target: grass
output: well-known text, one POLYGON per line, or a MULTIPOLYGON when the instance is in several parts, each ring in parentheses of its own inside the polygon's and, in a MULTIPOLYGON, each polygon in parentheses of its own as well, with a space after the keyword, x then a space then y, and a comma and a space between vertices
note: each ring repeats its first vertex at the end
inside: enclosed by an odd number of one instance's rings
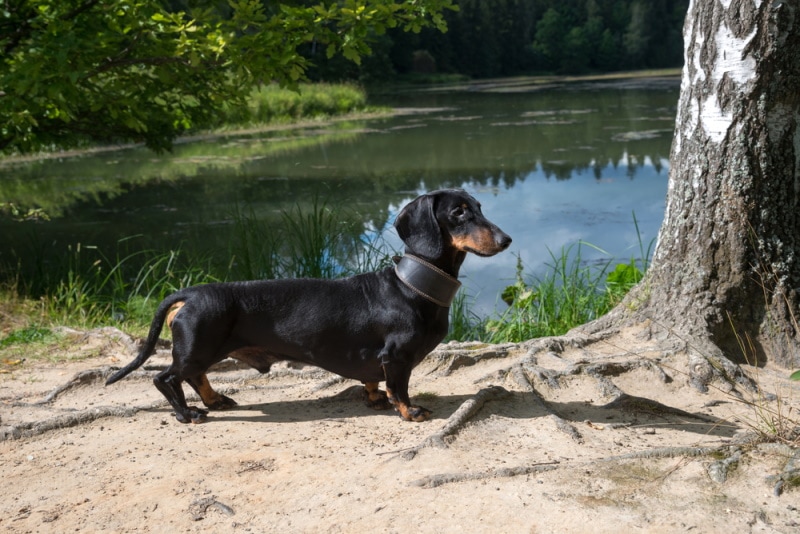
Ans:
MULTIPOLYGON (((470 310, 468 299, 462 294, 455 300, 451 309, 451 327, 449 339, 463 340, 468 339, 493 343, 518 342, 533 338, 560 335, 575 327, 600 317, 617 305, 634 285, 642 279, 649 263, 653 240, 646 248, 639 236, 639 259, 632 258, 626 263, 614 263, 613 258, 593 264, 584 262, 582 253, 585 246, 607 254, 591 244, 580 242, 563 248, 556 254, 549 250, 550 261, 544 274, 533 277, 525 275, 524 266, 518 256, 515 282, 504 290, 501 297, 508 307, 496 318, 481 318, 470 310)), ((641 236, 635 214, 633 219, 637 235, 641 236)))
POLYGON ((300 84, 296 91, 273 84, 264 85, 253 90, 245 108, 229 109, 222 121, 225 128, 296 121, 302 119, 316 119, 364 111, 368 109, 366 92, 360 87, 349 83, 333 84, 316 83, 318 84, 300 84))
MULTIPOLYGON (((382 229, 366 234, 359 215, 344 209, 331 209, 325 201, 316 198, 307 206, 296 205, 282 212, 278 224, 259 218, 252 208, 237 206, 231 214, 232 226, 226 263, 220 265, 207 256, 191 256, 179 249, 162 252, 135 249, 140 236, 122 239, 110 255, 93 246, 76 244, 58 261, 49 257, 35 286, 8 288, 14 302, 26 302, 21 296, 38 297, 35 317, 12 328, 8 343, 25 343, 28 335, 15 332, 57 325, 85 328, 112 325, 136 334, 146 331, 157 303, 168 294, 185 286, 227 280, 289 278, 303 277, 334 278, 375 270, 390 265, 393 252, 382 240, 382 229)), ((448 339, 483 341, 489 343, 516 342, 537 337, 563 334, 570 329, 605 314, 642 278, 650 252, 640 242, 641 259, 617 264, 610 260, 591 264, 584 262, 582 252, 588 244, 581 242, 564 248, 557 254, 550 252, 551 260, 545 273, 535 277, 526 275, 524 266, 518 257, 516 282, 503 291, 502 298, 508 306, 498 317, 480 317, 470 310, 468 297, 461 291, 451 307, 451 326, 448 339)))
MULTIPOLYGON (((800 417, 794 407, 794 388, 787 388, 785 384, 778 383, 774 392, 768 391, 764 384, 765 380, 761 377, 758 362, 752 345, 743 342, 740 346, 744 359, 756 375, 751 378, 754 389, 745 388, 741 391, 727 387, 722 387, 712 384, 707 385, 729 399, 731 403, 740 404, 746 407, 749 414, 737 415, 735 422, 743 424, 755 438, 752 443, 780 443, 794 447, 800 446, 800 417)), ((690 378, 688 373, 673 368, 672 371, 690 378)), ((701 349, 684 340, 694 350, 703 355, 701 349)))
MULTIPOLYGON (((261 220, 251 208, 237 206, 231 216, 233 222, 227 263, 221 267, 209 257, 189 255, 179 249, 162 252, 134 249, 139 236, 122 239, 110 256, 96 247, 79 244, 72 246, 59 262, 50 260, 35 286, 9 288, 9 301, 24 302, 20 295, 39 296, 35 317, 23 324, 16 324, 7 343, 26 343, 26 335, 15 332, 57 325, 85 328, 112 325, 137 333, 145 332, 158 302, 171 292, 190 285, 229 280, 306 277, 333 278, 376 270, 391 264, 392 252, 382 240, 382 231, 366 234, 358 214, 332 209, 323 201, 315 199, 306 208, 296 205, 282 212, 279 225, 261 220)), ((612 267, 612 259, 593 266, 582 260, 582 247, 591 246, 580 242, 552 254, 548 272, 535 278, 526 276, 522 262, 518 259, 516 282, 503 292, 502 297, 509 307, 496 318, 480 317, 470 310, 468 297, 462 292, 456 298, 451 309, 451 326, 448 339, 485 341, 491 343, 514 342, 537 337, 562 334, 575 326, 601 316, 618 303, 631 287, 641 279, 650 251, 640 247, 643 260, 633 260, 612 267)))
POLYGON ((522 262, 518 257, 516 282, 505 289, 501 295, 502 299, 508 306, 498 317, 482 319, 470 311, 466 300, 458 298, 451 310, 452 322, 451 339, 471 339, 493 343, 518 342, 534 338, 560 335, 579 325, 600 317, 617 305, 628 291, 642 278, 643 272, 637 265, 635 260, 611 268, 613 261, 609 260, 598 265, 586 264, 582 258, 582 250, 587 244, 581 242, 564 248, 556 255, 550 250, 551 260, 545 273, 532 278, 526 278, 522 262))
POLYGON ((26 331, 56 325, 84 328, 113 325, 135 333, 146 331, 156 306, 167 295, 186 286, 228 280, 310 277, 334 278, 377 269, 390 264, 391 253, 376 237, 364 232, 359 214, 341 209, 333 210, 323 201, 315 199, 309 207, 295 206, 281 213, 280 224, 261 219, 250 209, 237 207, 231 215, 233 222, 226 263, 221 264, 210 256, 189 254, 179 249, 163 252, 139 249, 141 235, 119 240, 116 250, 107 253, 95 246, 80 244, 68 247, 66 254, 52 254, 42 258, 40 272, 30 274, 33 282, 6 287, 0 318, 25 316, 29 319, 0 323, 0 332, 9 334, 1 338, 0 343, 27 343, 34 340, 26 331))

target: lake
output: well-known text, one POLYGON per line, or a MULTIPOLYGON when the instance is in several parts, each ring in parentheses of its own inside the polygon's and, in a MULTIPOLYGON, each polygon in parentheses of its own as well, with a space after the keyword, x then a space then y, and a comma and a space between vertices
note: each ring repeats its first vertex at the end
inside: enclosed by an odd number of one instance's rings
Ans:
POLYGON ((462 187, 480 200, 485 215, 515 239, 510 250, 492 258, 469 257, 460 275, 475 311, 485 315, 494 309, 501 289, 514 281, 518 257, 529 275, 543 271, 553 254, 582 240, 608 253, 584 246, 581 255, 586 261, 638 258, 640 238, 647 247, 657 234, 664 212, 670 147, 679 90, 679 77, 669 78, 533 85, 519 79, 434 89, 412 89, 375 95, 370 101, 399 109, 394 116, 201 139, 178 143, 172 153, 159 155, 137 147, 0 166, 0 201, 41 206, 51 217, 50 222, 16 222, 0 218, 0 274, 5 280, 41 276, 55 256, 63 256, 76 245, 99 247, 107 258, 119 253, 117 243, 125 239, 126 254, 135 249, 204 251, 221 264, 230 262, 235 213, 245 211, 269 225, 285 211, 319 202, 359 218, 364 239, 401 249, 391 224, 400 208, 419 193, 445 187, 462 187))

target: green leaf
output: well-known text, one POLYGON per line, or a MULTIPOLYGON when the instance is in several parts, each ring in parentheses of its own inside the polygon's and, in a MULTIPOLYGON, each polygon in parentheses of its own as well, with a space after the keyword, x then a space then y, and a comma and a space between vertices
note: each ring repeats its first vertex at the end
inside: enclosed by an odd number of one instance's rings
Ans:
POLYGON ((631 286, 639 282, 643 276, 643 274, 633 262, 626 264, 618 264, 614 270, 607 275, 606 283, 610 285, 614 285, 631 286))
POLYGON ((325 48, 329 58, 339 53, 356 64, 370 52, 370 39, 397 24, 414 31, 439 24, 441 12, 451 7, 452 0, 346 0, 342 2, 299 2, 283 0, 268 4, 260 0, 231 0, 227 2, 165 2, 161 0, 103 0, 102 6, 81 10, 79 20, 73 18, 76 6, 87 2, 21 2, 28 7, 16 9, 17 1, 1 5, 4 28, 26 28, 25 38, 16 42, 2 39, 5 54, 0 64, 0 89, 5 93, 0 119, 0 143, 4 151, 34 151, 46 146, 66 147, 89 142, 140 140, 144 133, 147 147, 165 149, 189 125, 196 128, 211 126, 232 102, 243 99, 258 82, 276 79, 288 84, 304 78, 309 63, 302 51, 312 40, 325 48), (174 7, 186 5, 191 14, 174 7), (53 129, 53 120, 62 121, 53 129))
POLYGON ((800 381, 800 370, 798 370, 791 374, 789 378, 792 380, 800 381))

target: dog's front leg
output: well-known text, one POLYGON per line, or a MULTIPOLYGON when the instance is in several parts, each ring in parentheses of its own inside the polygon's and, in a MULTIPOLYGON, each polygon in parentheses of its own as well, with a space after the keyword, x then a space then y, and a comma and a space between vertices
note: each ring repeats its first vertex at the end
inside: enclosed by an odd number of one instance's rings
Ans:
POLYGON ((386 391, 389 400, 404 419, 408 421, 422 422, 428 419, 431 415, 431 411, 421 406, 412 405, 408 393, 408 386, 412 369, 409 366, 395 363, 386 363, 383 366, 386 377, 386 391))

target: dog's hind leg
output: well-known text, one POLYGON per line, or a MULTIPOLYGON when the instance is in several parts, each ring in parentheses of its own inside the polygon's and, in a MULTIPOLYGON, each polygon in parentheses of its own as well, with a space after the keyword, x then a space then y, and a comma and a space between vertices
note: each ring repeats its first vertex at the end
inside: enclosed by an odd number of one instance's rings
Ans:
POLYGON ((185 397, 181 384, 182 380, 177 376, 173 370, 173 366, 170 366, 156 376, 153 381, 156 387, 166 398, 175 411, 176 418, 182 423, 200 423, 205 420, 208 412, 193 406, 188 406, 185 397))
POLYGON ((364 388, 365 386, 364 394, 367 406, 376 410, 384 410, 389 409, 392 405, 389 401, 387 394, 384 391, 380 390, 378 382, 364 382, 364 388))
POLYGON ((219 393, 212 388, 205 373, 195 377, 187 377, 186 382, 197 392, 205 406, 211 410, 223 410, 230 409, 238 404, 231 398, 219 393))

